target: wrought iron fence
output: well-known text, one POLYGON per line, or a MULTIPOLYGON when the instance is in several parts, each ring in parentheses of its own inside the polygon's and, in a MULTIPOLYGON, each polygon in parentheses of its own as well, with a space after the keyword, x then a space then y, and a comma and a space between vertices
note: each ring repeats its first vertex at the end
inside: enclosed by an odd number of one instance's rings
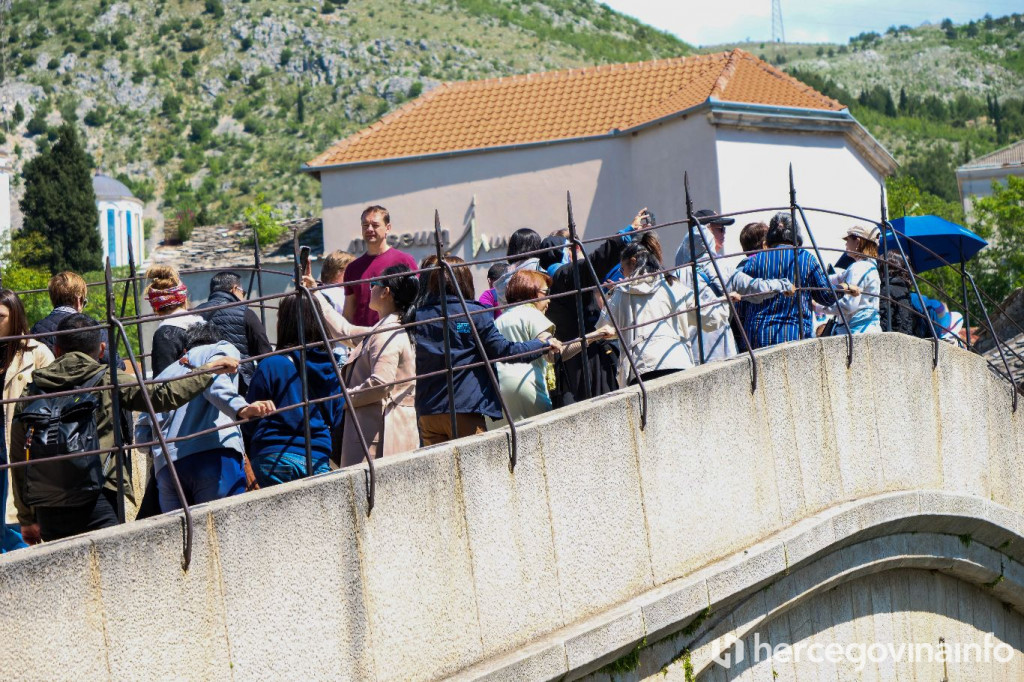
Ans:
MULTIPOLYGON (((451 358, 450 321, 466 320, 480 360, 388 383, 376 386, 377 390, 444 374, 453 437, 458 437, 454 382, 456 373, 483 367, 506 422, 509 436, 509 467, 513 473, 519 456, 517 426, 501 391, 494 363, 537 356, 537 352, 522 353, 516 356, 489 357, 474 318, 524 304, 520 302, 489 307, 467 301, 456 281, 455 269, 505 261, 503 256, 453 264, 446 258, 439 214, 435 211, 434 230, 435 264, 426 264, 409 273, 420 277, 421 283, 437 271, 440 281, 439 292, 440 316, 386 327, 349 336, 332 334, 317 303, 315 293, 343 285, 333 284, 305 287, 300 266, 298 235, 293 238, 294 266, 291 272, 263 267, 258 236, 254 236, 253 265, 228 268, 234 271, 250 273, 246 300, 204 308, 204 314, 233 307, 257 305, 264 325, 267 309, 286 297, 298 297, 298 345, 242 359, 242 363, 256 363, 268 357, 297 351, 302 402, 276 408, 271 415, 301 408, 303 415, 306 472, 313 471, 309 414, 313 406, 343 397, 347 428, 354 428, 364 456, 367 514, 372 513, 376 488, 374 462, 361 422, 355 417, 352 396, 359 390, 348 387, 340 364, 330 349, 338 342, 361 340, 371 334, 414 329, 419 326, 441 322, 444 354, 451 358), (332 369, 340 385, 341 395, 311 398, 306 377, 307 350, 322 347, 330 358, 332 369), (264 275, 289 278, 295 290, 277 294, 264 294, 264 275), (304 330, 301 309, 310 306, 317 327, 304 330), (450 311, 447 292, 455 291, 459 310, 450 311)), ((114 454, 117 473, 117 514, 122 523, 125 519, 125 494, 124 465, 133 449, 159 446, 166 454, 168 444, 199 437, 257 419, 234 419, 228 424, 173 438, 165 438, 147 388, 162 381, 145 378, 146 359, 145 342, 139 333, 139 353, 132 348, 126 327, 195 313, 188 310, 166 315, 139 313, 141 276, 129 244, 129 277, 114 279, 108 260, 104 281, 87 284, 105 289, 106 323, 88 329, 105 329, 112 344, 106 356, 111 383, 90 388, 80 388, 49 394, 53 397, 99 391, 110 391, 115 415, 120 410, 119 386, 128 379, 142 388, 147 414, 154 426, 154 440, 134 443, 115 426, 115 447, 46 458, 44 462, 114 454), (117 349, 123 344, 135 376, 117 372, 117 349), (114 283, 130 283, 123 291, 119 316, 114 283), (126 315, 129 293, 135 304, 136 315, 126 315)), ((754 253, 716 254, 700 226, 716 219, 695 216, 688 178, 683 179, 687 217, 634 230, 632 237, 647 231, 685 229, 691 255, 699 241, 705 254, 681 266, 690 270, 695 305, 678 309, 664 317, 622 327, 612 314, 608 316, 618 343, 639 389, 641 429, 646 427, 648 415, 648 390, 623 333, 691 312, 698 319, 694 363, 700 365, 707 361, 700 321, 703 314, 700 291, 703 285, 697 270, 709 266, 721 291, 713 303, 725 303, 734 319, 739 317, 733 297, 744 298, 730 290, 721 259, 754 253)), ((572 291, 545 295, 533 301, 574 298, 578 337, 560 342, 580 345, 586 359, 588 340, 584 310, 585 296, 597 296, 606 309, 610 304, 603 277, 596 272, 587 247, 621 237, 617 235, 581 239, 573 215, 571 194, 566 196, 568 243, 519 254, 521 259, 569 247, 573 282, 572 291), (581 274, 584 267, 594 285, 582 286, 581 274)), ((807 213, 830 214, 876 225, 881 232, 879 262, 885 261, 887 241, 883 236, 890 230, 883 191, 878 219, 820 208, 804 207, 797 202, 791 167, 789 205, 740 210, 718 214, 721 219, 775 211, 788 212, 797 236, 806 232, 817 263, 824 269, 823 252, 846 252, 818 246, 807 213)), ((984 301, 996 303, 979 290, 969 272, 961 266, 963 307, 967 337, 957 343, 975 352, 968 326, 972 292, 986 329, 997 347, 1002 367, 986 359, 989 367, 1010 384, 1013 410, 1017 408, 1019 390, 1008 363, 1007 353, 1024 362, 1022 356, 997 337, 984 301)), ((172 457, 165 458, 184 518, 183 565, 187 569, 191 560, 193 515, 172 457)), ((907 308, 912 315, 924 317, 933 343, 932 368, 938 367, 940 340, 955 330, 937 326, 929 315, 881 293, 878 301, 886 300, 890 327, 893 306, 907 308)), ((748 360, 752 393, 758 386, 758 354, 742 325, 738 327, 745 346, 742 356, 748 360)), ((949 301, 952 295, 908 267, 906 272, 920 301, 924 300, 919 282, 925 282, 949 301)), ((853 334, 844 310, 836 308, 846 337, 846 366, 854 365, 853 334)), ((800 244, 782 247, 793 252, 795 295, 815 290, 801 283, 796 255, 800 244)), ((60 335, 66 331, 2 337, 0 343, 60 335)), ((590 368, 583 363, 584 398, 594 397, 590 368)), ((33 459, 0 463, 0 472, 39 463, 33 459)), ((802 302, 798 301, 800 337, 805 339, 802 302)), ((883 292, 889 291, 889 267, 882 267, 883 292)), ((0 401, 3 406, 33 399, 28 395, 0 401)), ((222 269, 183 269, 180 274, 198 274, 222 269)), ((679 266, 663 266, 656 274, 669 274, 680 270, 679 266)), ((371 279, 347 281, 344 287, 371 283, 371 279)), ((900 240, 894 240, 905 262, 910 262, 900 240)), ((836 287, 826 278, 831 296, 840 297, 836 287)), ((649 277, 650 273, 623 279, 627 282, 649 277)), ((19 292, 23 295, 47 291, 39 289, 19 292)), ((908 238, 916 248, 931 249, 908 238)), ((1017 330, 1024 333, 1022 326, 1008 318, 1017 330)), ((194 376, 201 373, 194 370, 182 376, 194 376)))

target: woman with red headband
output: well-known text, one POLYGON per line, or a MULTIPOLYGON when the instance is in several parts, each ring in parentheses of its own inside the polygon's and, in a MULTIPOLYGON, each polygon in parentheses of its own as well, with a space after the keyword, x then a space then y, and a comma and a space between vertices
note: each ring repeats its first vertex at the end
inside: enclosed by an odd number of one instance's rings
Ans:
POLYGON ((169 265, 154 265, 147 270, 146 277, 150 282, 146 289, 146 297, 156 314, 163 317, 153 336, 151 361, 153 377, 157 375, 185 354, 185 331, 193 325, 204 321, 200 316, 193 314, 178 314, 188 310, 188 291, 175 268, 169 265))

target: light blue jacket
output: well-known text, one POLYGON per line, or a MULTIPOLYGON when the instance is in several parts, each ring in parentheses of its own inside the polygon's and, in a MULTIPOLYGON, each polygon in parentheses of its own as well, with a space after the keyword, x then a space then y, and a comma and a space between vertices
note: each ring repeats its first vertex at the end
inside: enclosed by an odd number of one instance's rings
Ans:
MULTIPOLYGON (((238 411, 247 406, 248 402, 238 394, 236 376, 218 374, 208 388, 200 395, 178 409, 158 414, 159 427, 166 439, 192 434, 218 426, 223 426, 235 420, 238 411)), ((190 455, 224 448, 237 450, 240 454, 244 451, 241 432, 238 426, 231 426, 209 434, 168 444, 168 453, 172 460, 177 461, 190 455)), ((237 350, 230 342, 222 341, 215 344, 198 346, 187 352, 187 359, 192 368, 199 367, 218 357, 225 356, 240 358, 237 350)), ((136 442, 145 442, 156 439, 148 415, 143 414, 136 426, 136 442)), ((174 362, 157 375, 158 380, 170 380, 193 371, 180 362, 174 362)), ((155 472, 166 466, 165 454, 159 445, 153 445, 152 450, 155 472)))

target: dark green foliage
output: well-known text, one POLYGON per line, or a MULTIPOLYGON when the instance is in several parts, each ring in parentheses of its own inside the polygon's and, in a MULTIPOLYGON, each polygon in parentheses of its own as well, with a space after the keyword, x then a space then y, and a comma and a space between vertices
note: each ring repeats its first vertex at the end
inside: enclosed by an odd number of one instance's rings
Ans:
POLYGON ((13 111, 13 119, 15 123, 20 123, 24 120, 25 114, 24 109, 21 102, 17 102, 13 111))
POLYGON ((162 113, 167 116, 175 116, 181 111, 182 103, 182 99, 180 96, 168 95, 163 99, 162 106, 162 113))
POLYGON ((224 8, 221 0, 205 0, 205 13, 208 14, 217 19, 224 17, 224 8))
POLYGON ((248 51, 251 47, 253 42, 251 36, 246 36, 240 39, 240 47, 241 51, 248 51))
POLYGON ((181 51, 186 53, 198 51, 205 46, 205 41, 200 35, 187 35, 181 40, 180 47, 181 51))
POLYGON ((60 127, 57 143, 47 152, 42 153, 27 163, 24 168, 25 193, 20 204, 24 217, 23 232, 41 234, 52 249, 46 262, 32 265, 49 267, 52 272, 68 269, 80 272, 101 269, 101 243, 90 162, 81 145, 75 127, 66 123, 60 127))
POLYGON ((217 122, 215 117, 198 119, 191 123, 188 137, 188 141, 202 145, 206 145, 211 137, 214 128, 217 122))
POLYGON ((33 116, 28 122, 26 126, 26 135, 31 137, 40 134, 45 133, 48 127, 45 118, 45 112, 41 106, 36 111, 33 116))
POLYGON ((293 55, 292 50, 288 48, 284 48, 281 52, 279 62, 281 66, 286 66, 290 60, 293 55))
POLYGON ((84 118, 85 124, 91 127, 97 127, 105 125, 107 118, 107 113, 105 108, 101 107, 97 107, 86 114, 84 118))
POLYGON ((955 177, 955 160, 950 146, 945 144, 938 144, 922 155, 905 164, 902 172, 916 179, 920 189, 935 195, 947 201, 953 202, 959 200, 959 192, 955 177))
POLYGON ((303 123, 305 120, 305 90, 300 89, 296 99, 296 118, 299 123, 303 123))

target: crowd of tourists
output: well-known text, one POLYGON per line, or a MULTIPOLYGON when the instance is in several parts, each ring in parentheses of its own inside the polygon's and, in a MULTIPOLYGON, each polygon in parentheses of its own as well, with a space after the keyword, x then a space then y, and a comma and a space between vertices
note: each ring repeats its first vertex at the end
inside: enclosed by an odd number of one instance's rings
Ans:
POLYGON ((941 334, 956 338, 956 313, 912 290, 907 263, 891 252, 879 259, 877 228, 852 227, 844 238, 848 267, 832 273, 805 248, 787 213, 742 227, 739 237, 745 257, 732 268, 723 261, 725 232, 735 221, 704 209, 670 262, 666 259, 647 209, 639 211, 631 223, 587 253, 559 230, 544 238, 531 228, 518 229, 509 240, 506 260, 487 271, 488 288, 477 297, 470 266, 457 256, 429 257, 420 263, 387 242, 392 222, 386 208, 371 205, 362 213, 361 228, 367 251, 359 257, 340 251, 325 256, 318 281, 306 270, 302 291, 279 298, 274 348, 236 273, 214 274, 206 303, 192 308, 187 288, 175 268, 158 264, 147 270, 145 295, 159 321, 150 341, 151 383, 142 367, 114 353, 104 325, 84 314, 89 287, 77 273, 61 272, 49 281, 52 312, 30 328, 23 305, 15 291, 0 290, 0 347, 4 408, 0 463, 14 463, 0 482, 0 499, 5 500, 4 551, 114 525, 123 520, 122 498, 143 518, 182 507, 181 492, 190 506, 238 494, 485 431, 623 387, 766 346, 821 335, 891 331, 930 337, 927 314, 941 334), (152 460, 137 500, 129 454, 152 460))

